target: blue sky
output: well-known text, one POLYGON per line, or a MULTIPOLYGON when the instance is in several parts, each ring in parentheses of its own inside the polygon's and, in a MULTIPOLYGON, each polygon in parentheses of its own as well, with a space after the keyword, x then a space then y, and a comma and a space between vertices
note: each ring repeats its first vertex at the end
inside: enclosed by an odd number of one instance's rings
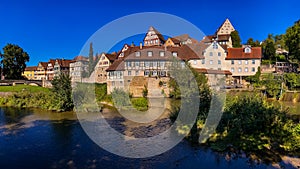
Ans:
MULTIPOLYGON (((51 58, 62 58, 69 59, 73 58, 79 54, 81 49, 90 36, 100 28, 110 22, 121 17, 131 14, 142 12, 160 12, 172 14, 182 18, 194 24, 206 34, 213 34, 223 21, 228 17, 239 33, 244 43, 250 37, 260 40, 266 39, 268 33, 279 34, 284 33, 287 27, 292 26, 294 22, 300 19, 300 13, 299 8, 300 4, 299 0, 271 1, 250 0, 246 1, 222 1, 200 0, 154 0, 150 1, 142 0, 94 0, 96 1, 88 0, 82 1, 70 0, 63 1, 53 0, 1 0, 0 5, 0 47, 2 48, 8 43, 18 44, 31 56, 28 65, 36 65, 40 61, 47 61, 51 58)), ((94 51, 100 53, 104 51, 94 51)))

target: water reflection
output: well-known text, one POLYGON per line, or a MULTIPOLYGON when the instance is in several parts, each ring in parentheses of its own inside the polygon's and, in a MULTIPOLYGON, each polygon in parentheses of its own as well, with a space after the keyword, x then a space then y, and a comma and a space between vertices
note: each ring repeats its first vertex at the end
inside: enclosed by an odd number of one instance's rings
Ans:
MULTIPOLYGON (((34 109, 28 109, 0 108, 0 169, 36 169, 40 168, 47 169, 63 168, 61 169, 75 168, 79 169, 86 168, 155 168, 163 169, 170 168, 208 168, 212 169, 227 168, 277 168, 283 166, 286 168, 294 168, 298 165, 291 158, 279 164, 274 165, 258 164, 245 157, 237 156, 233 158, 223 154, 216 153, 205 147, 193 147, 187 141, 183 141, 172 149, 160 155, 154 157, 142 159, 134 159, 119 157, 104 150, 99 147, 89 139, 82 129, 73 112, 61 113, 56 113, 34 109), (26 127, 10 128, 6 126, 13 124, 26 127), (8 131, 12 131, 7 134, 2 134, 8 131)), ((138 137, 146 137, 151 135, 151 130, 159 130, 152 125, 152 127, 142 126, 136 126, 129 129, 124 126, 129 122, 123 119, 114 110, 105 109, 104 113, 109 120, 109 124, 117 128, 121 132, 131 134, 138 137), (119 120, 113 120, 115 116, 119 120)), ((156 122, 163 124, 161 126, 166 126, 169 122, 162 118, 156 122)), ((104 132, 98 134, 104 137, 108 135, 104 132)))

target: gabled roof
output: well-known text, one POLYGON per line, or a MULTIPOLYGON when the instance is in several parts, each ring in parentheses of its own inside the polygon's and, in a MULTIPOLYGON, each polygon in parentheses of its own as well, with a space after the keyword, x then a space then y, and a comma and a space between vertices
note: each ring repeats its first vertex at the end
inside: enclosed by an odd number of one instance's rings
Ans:
POLYGON ((184 34, 177 36, 171 38, 179 40, 181 42, 188 41, 186 40, 190 39, 194 45, 194 43, 198 43, 198 41, 196 39, 192 38, 187 34, 184 34))
POLYGON ((220 34, 224 35, 225 34, 229 34, 229 36, 231 32, 235 30, 235 29, 227 17, 226 19, 217 30, 215 33, 216 35, 220 35, 220 34))
POLYGON ((245 48, 228 48, 227 51, 228 49, 228 53, 226 59, 227 60, 231 60, 238 59, 236 60, 243 59, 261 59, 262 57, 262 52, 261 47, 252 47, 250 53, 245 53, 245 48))
POLYGON ((88 61, 88 58, 83 56, 76 56, 76 58, 75 56, 73 60, 76 61, 88 61))
POLYGON ((162 34, 152 26, 150 26, 143 40, 145 41, 145 39, 148 35, 148 33, 153 31, 158 37, 160 40, 160 41, 165 42, 165 40, 162 34))
POLYGON ((39 64, 37 65, 39 65, 46 69, 48 65, 48 62, 39 62, 39 64))
POLYGON ((73 60, 58 59, 57 60, 56 58, 56 63, 58 63, 60 67, 70 67, 70 63, 74 62, 73 61, 73 60))

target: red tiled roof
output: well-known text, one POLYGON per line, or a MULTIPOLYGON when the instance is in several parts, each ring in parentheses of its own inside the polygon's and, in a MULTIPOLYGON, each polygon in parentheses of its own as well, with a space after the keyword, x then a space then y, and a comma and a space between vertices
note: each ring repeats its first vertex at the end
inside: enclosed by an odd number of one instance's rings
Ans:
POLYGON ((42 67, 46 69, 48 64, 48 62, 39 62, 39 63, 42 67))
POLYGON ((125 69, 124 62, 122 59, 119 59, 117 60, 106 69, 106 71, 117 71, 115 70, 123 71, 125 69))
POLYGON ((70 65, 71 62, 72 64, 73 60, 57 59, 56 61, 57 61, 61 68, 62 67, 69 67, 70 65))
POLYGON ((76 61, 88 61, 88 58, 83 56, 76 56, 76 58, 75 56, 73 60, 76 61))
POLYGON ((195 69, 198 73, 211 74, 221 74, 228 75, 232 75, 232 73, 228 70, 218 70, 206 69, 202 68, 200 69, 195 69))
POLYGON ((37 66, 28 66, 30 67, 26 67, 25 70, 26 71, 35 71, 37 68, 37 66))
POLYGON ((228 53, 226 59, 226 60, 239 59, 261 59, 262 57, 262 52, 261 47, 252 47, 250 53, 245 53, 244 50, 246 48, 228 48, 228 53))
POLYGON ((118 57, 117 53, 113 52, 115 53, 108 54, 110 53, 105 54, 105 56, 110 60, 108 61, 114 62, 117 58, 118 57))

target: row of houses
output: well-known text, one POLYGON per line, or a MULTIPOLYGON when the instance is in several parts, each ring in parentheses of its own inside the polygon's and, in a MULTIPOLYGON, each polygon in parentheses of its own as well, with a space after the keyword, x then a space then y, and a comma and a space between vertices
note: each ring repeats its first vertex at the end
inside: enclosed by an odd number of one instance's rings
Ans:
POLYGON ((213 35, 206 36, 199 41, 186 34, 173 37, 168 37, 166 40, 163 35, 157 30, 151 26, 146 33, 142 43, 138 46, 125 44, 120 51, 111 53, 102 53, 94 59, 96 63, 92 74, 86 79, 89 62, 87 58, 82 56, 75 57, 73 60, 55 59, 48 62, 40 62, 37 67, 27 67, 24 74, 28 79, 41 80, 51 80, 61 72, 70 74, 73 82, 107 83, 108 94, 116 88, 121 88, 129 91, 133 93, 139 93, 147 82, 155 80, 159 77, 168 77, 171 60, 175 58, 179 59, 182 65, 188 63, 197 71, 208 76, 214 76, 225 75, 229 84, 241 84, 244 77, 254 75, 257 71, 259 66, 261 65, 262 51, 260 47, 244 46, 240 48, 232 48, 231 32, 236 30, 227 18, 213 35))

